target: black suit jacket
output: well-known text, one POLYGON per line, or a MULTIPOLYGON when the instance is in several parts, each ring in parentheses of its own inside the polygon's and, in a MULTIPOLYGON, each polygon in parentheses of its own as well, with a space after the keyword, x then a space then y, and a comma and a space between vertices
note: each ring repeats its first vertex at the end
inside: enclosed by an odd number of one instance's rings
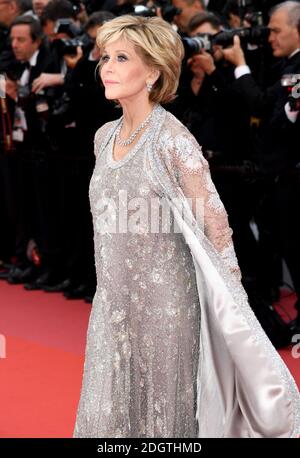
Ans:
POLYGON ((95 133, 97 129, 107 122, 116 119, 121 116, 121 111, 115 107, 115 102, 105 99, 104 88, 99 77, 99 71, 97 68, 98 61, 89 61, 88 54, 78 62, 71 75, 67 88, 70 99, 70 104, 69 108, 71 116, 69 122, 75 120, 79 135, 77 142, 77 146, 81 153, 85 155, 89 154, 93 157, 93 142, 95 133))
POLYGON ((224 62, 219 62, 215 71, 210 76, 206 75, 198 95, 193 94, 190 84, 193 74, 187 69, 184 70, 178 92, 178 96, 171 106, 167 108, 187 126, 202 147, 204 151, 210 150, 215 153, 214 163, 230 165, 238 165, 250 159, 249 140, 249 116, 239 96, 236 92, 234 88, 235 81, 234 76, 234 67, 224 62))
POLYGON ((298 123, 294 124, 287 118, 284 107, 287 102, 288 95, 286 90, 281 84, 281 75, 292 73, 300 73, 300 52, 288 59, 282 59, 277 67, 278 75, 277 82, 263 91, 256 83, 251 74, 244 75, 235 81, 235 89, 240 95, 248 109, 250 114, 259 118, 261 122, 259 128, 254 134, 253 138, 256 157, 261 170, 267 173, 277 173, 294 167, 296 163, 300 161, 300 148, 295 147, 293 140, 295 137, 295 130, 298 123))
MULTIPOLYGON (((24 101, 24 103, 22 107, 25 113, 28 129, 25 133, 23 148, 26 150, 44 150, 50 145, 45 139, 44 122, 37 111, 36 106, 38 96, 31 91, 28 99, 24 101)), ((53 61, 53 58, 46 43, 42 43, 40 47, 35 66, 31 67, 28 85, 30 90, 33 81, 43 73, 59 73, 59 66, 57 62, 53 61)), ((55 94, 56 88, 45 88, 45 96, 50 108, 55 94)), ((19 79, 24 71, 24 66, 20 65, 19 70, 19 79)), ((57 90, 61 91, 60 86, 57 90)))

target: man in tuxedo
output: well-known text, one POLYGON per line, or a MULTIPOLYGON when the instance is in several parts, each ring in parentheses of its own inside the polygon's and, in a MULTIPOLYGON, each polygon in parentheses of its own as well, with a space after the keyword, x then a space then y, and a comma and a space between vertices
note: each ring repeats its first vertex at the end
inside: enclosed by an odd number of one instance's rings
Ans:
POLYGON ((13 136, 16 153, 18 178, 15 191, 18 204, 18 220, 17 229, 16 252, 18 263, 9 274, 8 281, 12 283, 21 283, 35 279, 38 287, 52 276, 55 283, 62 279, 63 275, 59 267, 59 237, 58 198, 54 184, 57 180, 56 174, 59 166, 52 157, 51 143, 47 135, 47 119, 50 113, 51 101, 50 92, 54 92, 54 87, 63 84, 64 78, 58 71, 58 65, 54 62, 48 48, 43 39, 43 32, 40 22, 29 16, 20 16, 13 21, 10 30, 10 35, 13 52, 20 65, 19 77, 16 83, 16 103, 13 124, 13 136), (28 261, 28 246, 30 240, 34 240, 38 245, 42 259, 43 271, 28 261))
MULTIPOLYGON (((11 120, 11 112, 13 111, 14 103, 11 96, 15 97, 15 92, 16 88, 14 82, 6 81, 6 98, 1 100, 0 109, 0 212, 2 216, 2 221, 0 227, 0 259, 9 262, 12 255, 13 255, 14 237, 15 204, 11 190, 11 183, 10 176, 11 172, 14 167, 14 160, 11 154, 12 141, 10 128, 11 120)), ((12 22, 16 17, 24 12, 28 7, 26 0, 0 0, 0 75, 8 76, 12 78, 17 63, 12 50, 10 41, 9 28, 12 22)), ((0 274, 6 276, 9 271, 3 270, 0 274)))
POLYGON ((19 69, 19 79, 16 83, 19 94, 18 99, 18 105, 23 104, 24 88, 29 91, 26 96, 24 112, 26 112, 26 119, 27 129, 23 129, 23 133, 18 134, 25 138, 23 143, 34 142, 35 146, 39 140, 43 146, 44 138, 40 139, 38 138, 41 131, 40 121, 36 108, 37 95, 47 87, 63 84, 63 78, 55 67, 47 46, 43 40, 43 32, 39 22, 30 16, 22 16, 15 19, 11 25, 10 36, 13 52, 17 60, 20 64, 19 69))
MULTIPOLYGON (((275 82, 265 90, 261 89, 254 80, 247 65, 237 35, 234 40, 234 47, 224 50, 224 57, 236 66, 235 71, 236 82, 235 87, 245 102, 251 114, 258 118, 259 124, 255 138, 255 150, 260 171, 264 175, 266 186, 264 202, 261 209, 264 220, 264 228, 276 245, 276 249, 285 260, 290 272, 297 296, 295 307, 298 314, 293 326, 300 327, 300 225, 299 221, 300 165, 299 133, 296 128, 299 123, 299 110, 289 103, 287 91, 280 81, 285 74, 300 74, 300 36, 299 32, 300 10, 300 3, 295 1, 286 1, 274 7, 270 14, 270 20, 268 26, 270 30, 269 40, 274 57, 279 58, 279 62, 274 70, 274 75, 278 75, 275 82)), ((272 269, 270 264, 266 269, 272 269)))

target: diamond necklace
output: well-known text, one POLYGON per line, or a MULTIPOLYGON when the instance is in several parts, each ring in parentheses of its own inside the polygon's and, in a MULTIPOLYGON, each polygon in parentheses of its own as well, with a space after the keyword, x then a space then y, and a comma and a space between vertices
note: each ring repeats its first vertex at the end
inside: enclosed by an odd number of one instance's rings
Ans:
POLYGON ((135 139, 137 135, 149 122, 151 118, 153 111, 153 109, 150 114, 147 117, 134 131, 129 137, 128 139, 124 140, 123 141, 120 137, 120 133, 121 129, 123 126, 123 120, 122 122, 118 127, 116 131, 116 143, 120 146, 124 147, 130 145, 135 139))

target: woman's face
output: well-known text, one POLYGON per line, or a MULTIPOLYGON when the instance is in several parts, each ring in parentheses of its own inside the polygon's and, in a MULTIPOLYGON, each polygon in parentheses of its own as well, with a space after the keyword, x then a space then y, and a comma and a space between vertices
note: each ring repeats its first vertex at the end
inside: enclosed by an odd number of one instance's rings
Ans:
POLYGON ((154 83, 153 71, 145 64, 137 53, 133 44, 123 38, 116 41, 107 43, 102 55, 102 65, 100 75, 105 88, 105 95, 107 99, 118 100, 122 103, 122 100, 132 100, 135 98, 146 97, 148 100, 148 92, 146 86, 146 82, 154 83))

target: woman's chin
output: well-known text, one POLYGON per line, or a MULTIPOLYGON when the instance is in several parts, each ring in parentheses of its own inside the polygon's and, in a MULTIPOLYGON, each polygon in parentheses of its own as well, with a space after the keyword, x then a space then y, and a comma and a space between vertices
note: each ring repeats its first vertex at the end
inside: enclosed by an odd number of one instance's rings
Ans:
POLYGON ((109 90, 111 89, 106 89, 105 92, 105 97, 109 100, 115 100, 119 98, 118 93, 117 91, 109 90))

